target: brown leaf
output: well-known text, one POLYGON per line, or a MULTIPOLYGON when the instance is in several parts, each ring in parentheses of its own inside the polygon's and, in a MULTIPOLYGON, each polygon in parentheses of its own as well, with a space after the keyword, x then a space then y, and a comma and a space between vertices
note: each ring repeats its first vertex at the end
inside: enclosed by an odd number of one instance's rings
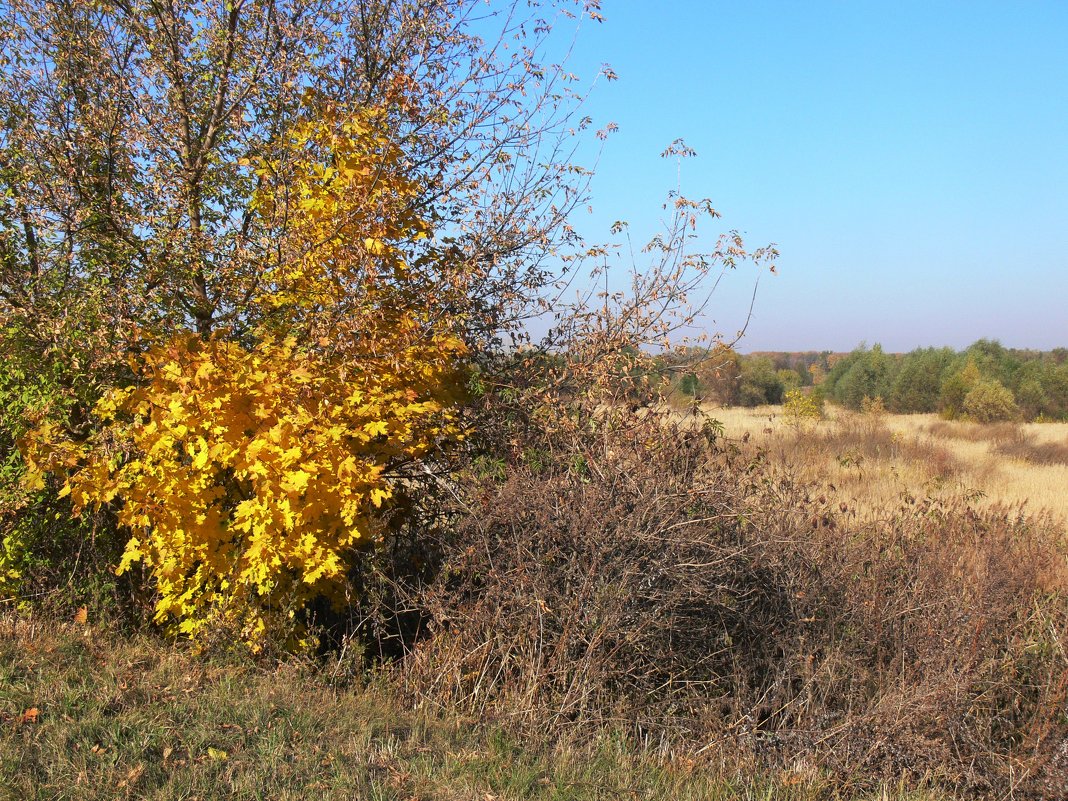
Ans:
POLYGON ((125 781, 131 787, 135 785, 144 773, 146 765, 139 763, 128 772, 125 781))
POLYGON ((38 707, 32 707, 25 710, 22 714, 19 720, 20 723, 29 724, 34 724, 38 722, 40 713, 38 707))
POLYGON ((81 606, 77 611, 74 617, 73 622, 77 625, 87 625, 87 606, 81 606))

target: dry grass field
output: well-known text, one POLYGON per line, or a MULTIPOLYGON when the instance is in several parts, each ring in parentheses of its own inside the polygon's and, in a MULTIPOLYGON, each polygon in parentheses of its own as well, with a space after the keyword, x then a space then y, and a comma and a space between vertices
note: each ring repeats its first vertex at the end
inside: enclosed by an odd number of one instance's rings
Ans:
POLYGON ((766 451, 772 460, 788 466, 803 477, 827 486, 834 492, 851 500, 859 517, 875 518, 907 497, 967 496, 979 508, 998 504, 1018 510, 1019 515, 1049 514, 1063 525, 1068 519, 1068 423, 984 424, 943 420, 934 414, 896 415, 887 413, 863 414, 828 406, 824 420, 792 425, 780 407, 726 408, 709 406, 701 410, 722 424, 727 436, 766 451))

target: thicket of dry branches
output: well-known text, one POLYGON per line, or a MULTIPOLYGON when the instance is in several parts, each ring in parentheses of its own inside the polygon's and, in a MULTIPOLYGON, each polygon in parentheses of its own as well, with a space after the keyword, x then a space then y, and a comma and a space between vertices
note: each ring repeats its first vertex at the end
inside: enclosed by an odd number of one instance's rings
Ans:
POLYGON ((582 732, 608 725, 668 748, 822 767, 848 783, 911 776, 975 795, 1051 798, 1068 780, 1068 590, 1063 533, 1048 522, 1010 509, 979 513, 965 502, 907 498, 878 523, 858 525, 847 501, 801 485, 754 453, 721 440, 712 426, 675 426, 652 414, 602 411, 583 437, 553 438, 537 427, 512 429, 509 458, 479 462, 477 489, 459 526, 441 544, 438 573, 404 597, 424 613, 425 633, 397 666, 404 685, 421 702, 503 720, 530 733, 582 732))

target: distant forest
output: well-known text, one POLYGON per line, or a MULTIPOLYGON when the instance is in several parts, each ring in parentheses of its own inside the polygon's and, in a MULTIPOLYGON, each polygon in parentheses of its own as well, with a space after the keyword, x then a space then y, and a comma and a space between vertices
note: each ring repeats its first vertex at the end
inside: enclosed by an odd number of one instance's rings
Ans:
POLYGON ((861 346, 849 353, 817 352, 740 354, 727 347, 681 349, 662 358, 673 377, 673 395, 731 405, 751 406, 781 403, 786 392, 800 387, 819 394, 832 402, 851 409, 860 409, 866 399, 880 399, 887 410, 899 413, 937 412, 948 418, 965 418, 983 422, 999 420, 1068 420, 1068 347, 1046 352, 1005 348, 999 342, 983 339, 958 352, 950 348, 921 348, 905 354, 886 353, 880 346, 861 346))

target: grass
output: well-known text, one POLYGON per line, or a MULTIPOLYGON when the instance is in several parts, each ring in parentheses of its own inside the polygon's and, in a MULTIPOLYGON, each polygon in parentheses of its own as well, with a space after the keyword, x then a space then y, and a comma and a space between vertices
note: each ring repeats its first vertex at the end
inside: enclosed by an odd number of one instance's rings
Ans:
MULTIPOLYGON (((491 723, 407 709, 380 686, 332 686, 327 672, 299 660, 265 668, 240 655, 199 655, 147 635, 113 636, 96 627, 38 622, 12 615, 0 622, 0 799, 241 799, 389 799, 402 800, 611 799, 736 799, 800 801, 848 797, 832 789, 824 777, 803 765, 768 775, 665 754, 606 735, 548 749, 520 743, 491 723)), ((929 801, 942 796, 886 787, 857 798, 929 801)))
POLYGON ((704 411, 722 423, 727 435, 767 449, 771 457, 807 479, 827 483, 852 501, 860 517, 876 520, 905 494, 921 497, 951 493, 972 496, 978 507, 1000 505, 1015 508, 1026 514, 1047 512, 1064 525, 1068 517, 1068 423, 984 424, 943 420, 932 414, 900 415, 865 415, 831 407, 825 420, 800 431, 788 425, 779 407, 735 408, 707 407, 704 411))

